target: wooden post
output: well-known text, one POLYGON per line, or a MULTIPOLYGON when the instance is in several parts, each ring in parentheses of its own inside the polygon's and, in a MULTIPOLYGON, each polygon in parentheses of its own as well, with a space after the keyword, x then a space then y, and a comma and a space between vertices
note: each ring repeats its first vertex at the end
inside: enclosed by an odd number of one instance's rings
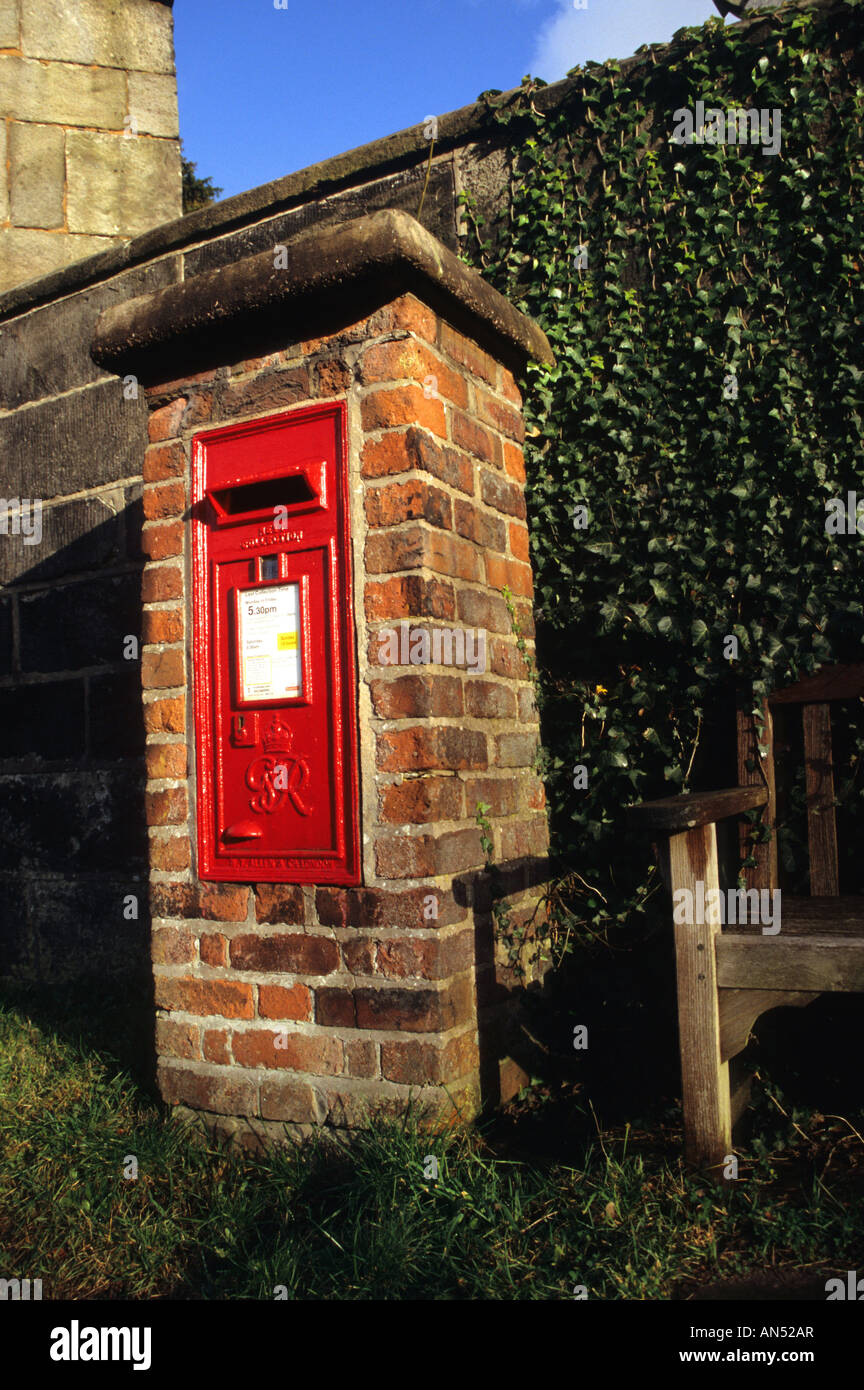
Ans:
POLYGON ((760 746, 755 718, 748 710, 739 707, 737 711, 737 743, 738 781, 741 786, 757 785, 767 787, 768 801, 763 810, 762 823, 773 831, 770 841, 753 845, 749 843, 750 824, 745 822, 741 826, 741 854, 756 858, 756 865, 744 870, 746 887, 773 890, 779 886, 778 869, 778 850, 776 828, 776 797, 773 717, 767 700, 763 704, 764 729, 760 746), (754 764, 752 770, 746 766, 748 761, 754 764))
MULTIPOLYGON (((729 1065, 721 1059, 719 1004, 715 957, 715 938, 722 928, 718 900, 706 901, 712 889, 719 889, 716 825, 712 822, 670 837, 670 863, 673 895, 685 888, 691 895, 682 901, 693 908, 686 913, 690 920, 674 922, 677 975, 678 1006, 686 1159, 693 1166, 710 1169, 715 1180, 721 1181, 725 1158, 732 1153, 729 1065), (697 919, 700 914, 707 920, 700 923, 697 919)), ((676 919, 685 913, 681 898, 674 898, 676 919)))
POLYGON ((839 891, 838 855, 835 816, 830 707, 828 703, 803 704, 802 713, 807 805, 811 896, 837 896, 839 891))

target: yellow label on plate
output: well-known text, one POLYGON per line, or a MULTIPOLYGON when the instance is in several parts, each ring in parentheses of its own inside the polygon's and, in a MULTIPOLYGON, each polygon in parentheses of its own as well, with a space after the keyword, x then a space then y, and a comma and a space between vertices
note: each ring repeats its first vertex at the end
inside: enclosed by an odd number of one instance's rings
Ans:
POLYGON ((295 630, 294 632, 282 633, 278 634, 277 643, 277 649, 281 650, 296 649, 298 645, 298 635, 295 630))

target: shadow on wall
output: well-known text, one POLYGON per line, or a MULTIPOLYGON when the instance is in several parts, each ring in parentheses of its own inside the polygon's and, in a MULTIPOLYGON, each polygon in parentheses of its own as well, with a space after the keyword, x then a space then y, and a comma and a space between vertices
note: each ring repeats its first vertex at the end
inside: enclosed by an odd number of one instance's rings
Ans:
MULTIPOLYGON (((30 505, 29 535, 0 533, 0 979, 9 998, 29 1002, 35 1015, 50 1018, 63 1032, 64 1014, 86 1024, 114 1001, 124 1016, 124 1030, 141 1035, 152 1052, 153 1002, 150 962, 144 791, 144 734, 140 687, 140 584, 141 486, 127 483, 108 493, 41 507, 41 533, 30 505)), ((22 532, 29 528, 26 511, 20 521, 22 532)))

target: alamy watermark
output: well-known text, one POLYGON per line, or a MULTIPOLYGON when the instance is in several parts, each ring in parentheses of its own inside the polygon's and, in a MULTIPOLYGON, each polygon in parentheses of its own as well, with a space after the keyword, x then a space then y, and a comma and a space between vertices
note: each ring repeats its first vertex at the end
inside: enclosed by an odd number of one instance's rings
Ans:
POLYGON ((781 890, 751 889, 730 889, 725 891, 718 888, 706 889, 703 881, 697 881, 695 893, 687 888, 676 889, 673 894, 673 923, 681 925, 703 925, 708 921, 719 921, 723 925, 751 923, 761 923, 763 936, 780 933, 782 923, 781 890))
POLYGON ((717 108, 705 108, 705 103, 700 100, 695 103, 695 111, 681 107, 672 113, 676 124, 670 139, 671 144, 704 144, 761 145, 763 155, 776 155, 780 152, 782 133, 782 117, 780 108, 731 108, 724 110, 717 108))
POLYGON ((42 499, 0 498, 0 535, 23 535, 25 545, 35 545, 40 543, 42 538, 42 499))
POLYGON ((379 630, 379 665, 443 665, 461 667, 474 674, 486 672, 486 631, 477 629, 453 629, 421 626, 410 628, 404 620, 397 628, 387 627, 379 630))

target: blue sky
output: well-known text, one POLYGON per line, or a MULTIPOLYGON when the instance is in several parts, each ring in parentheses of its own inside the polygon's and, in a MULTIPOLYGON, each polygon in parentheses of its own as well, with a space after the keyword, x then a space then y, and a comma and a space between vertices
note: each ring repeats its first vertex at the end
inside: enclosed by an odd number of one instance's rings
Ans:
POLYGON ((181 135, 186 156, 197 163, 199 175, 210 177, 227 197, 473 101, 483 89, 516 87, 527 72, 553 82, 578 63, 630 56, 642 43, 666 41, 683 25, 697 25, 718 14, 711 0, 587 0, 587 9, 576 9, 573 0, 317 0, 287 0, 287 8, 276 8, 273 0, 174 0, 181 135))

